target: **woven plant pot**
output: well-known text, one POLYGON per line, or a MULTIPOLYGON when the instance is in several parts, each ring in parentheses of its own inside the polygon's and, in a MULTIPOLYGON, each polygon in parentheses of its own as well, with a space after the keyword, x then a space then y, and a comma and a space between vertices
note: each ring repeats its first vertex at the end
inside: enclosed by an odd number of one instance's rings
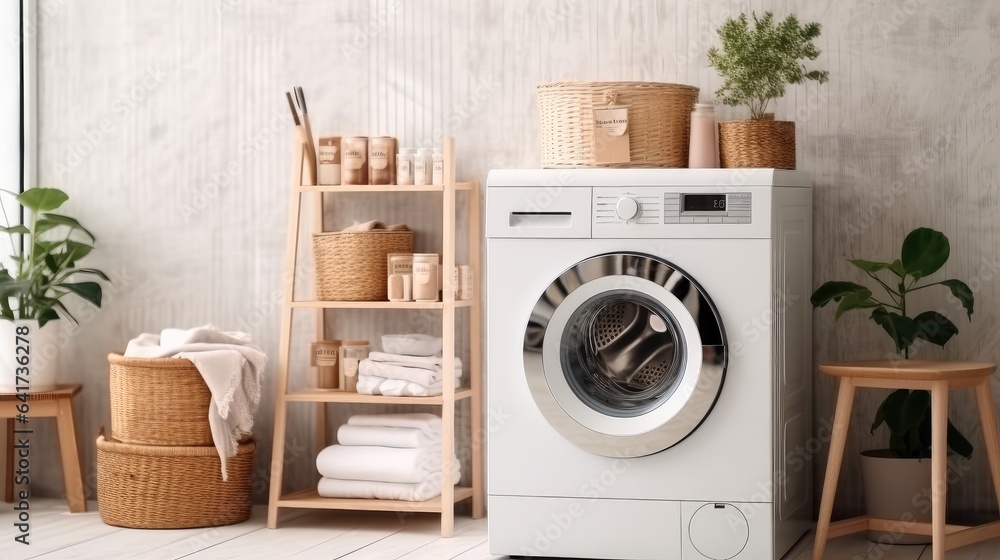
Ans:
POLYGON ((315 234, 312 239, 315 263, 317 298, 324 301, 387 301, 387 257, 389 253, 413 253, 413 231, 401 231, 373 230, 362 232, 331 232, 315 234))
POLYGON ((687 167, 688 161, 690 118, 700 89, 692 86, 663 83, 641 82, 559 82, 539 85, 537 89, 540 111, 541 163, 543 168, 580 168, 602 167, 617 168, 644 167, 687 167), (627 107, 629 122, 628 130, 630 161, 623 163, 595 163, 594 144, 594 109, 607 108, 611 99, 617 107, 627 107))
POLYGON ((759 120, 739 120, 719 122, 720 159, 722 168, 762 168, 795 169, 796 165, 795 144, 795 123, 791 121, 759 120))
POLYGON ((253 465, 254 440, 240 444, 236 455, 227 459, 227 481, 222 481, 220 460, 215 447, 177 447, 132 445, 105 439, 102 433, 97 439, 97 493, 99 514, 106 524, 123 527, 153 529, 189 528, 228 525, 245 521, 250 517, 253 465))
POLYGON ((213 441, 208 417, 211 394, 200 373, 190 360, 175 358, 132 358, 113 353, 108 355, 112 437, 123 443, 143 445, 182 446, 213 446, 213 441))

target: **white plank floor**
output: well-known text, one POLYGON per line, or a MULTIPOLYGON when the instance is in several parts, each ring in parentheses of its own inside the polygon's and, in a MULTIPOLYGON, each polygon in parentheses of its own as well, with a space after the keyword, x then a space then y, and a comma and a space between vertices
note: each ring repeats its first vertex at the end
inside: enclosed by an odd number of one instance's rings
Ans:
MULTIPOLYGON (((440 539, 438 519, 435 515, 413 515, 403 518, 391 513, 318 511, 284 518, 280 530, 270 530, 265 527, 266 511, 264 507, 255 507, 252 519, 245 523, 219 528, 180 530, 134 530, 108 526, 101 521, 93 501, 88 504, 90 511, 84 514, 69 514, 63 501, 53 499, 34 499, 31 504, 31 546, 15 543, 14 515, 10 504, 0 504, 0 558, 24 560, 37 558, 49 560, 118 559, 166 560, 171 559, 273 559, 278 558, 368 560, 507 560, 489 553, 486 521, 457 516, 455 534, 449 539, 440 539)), ((828 560, 931 560, 930 548, 921 546, 901 546, 881 548, 858 535, 829 541, 826 556, 828 560)), ((991 560, 1000 558, 1000 538, 951 552, 947 560, 991 560)), ((811 540, 808 534, 783 560, 811 560, 811 540)))

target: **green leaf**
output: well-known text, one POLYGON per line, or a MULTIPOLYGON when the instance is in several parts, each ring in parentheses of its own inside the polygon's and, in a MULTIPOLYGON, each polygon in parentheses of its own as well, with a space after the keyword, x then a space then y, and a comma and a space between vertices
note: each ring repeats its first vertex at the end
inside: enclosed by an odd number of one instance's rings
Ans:
POLYGON ((63 204, 69 198, 62 190, 51 188, 31 188, 18 195, 17 200, 23 206, 35 212, 49 211, 57 208, 63 204))
POLYGON ((57 284, 57 287, 65 289, 81 297, 99 308, 101 307, 102 297, 102 289, 100 285, 94 282, 81 282, 77 283, 63 283, 57 284))
POLYGON ((906 276, 906 272, 904 268, 900 259, 897 259, 886 268, 902 279, 906 276))
POLYGON ((36 318, 39 323, 39 328, 44 327, 47 322, 51 320, 58 320, 59 317, 56 311, 50 307, 43 309, 39 311, 36 318))
POLYGON ((870 261, 859 259, 849 260, 849 262, 864 271, 874 273, 890 267, 889 263, 870 261))
POLYGON ((950 279, 939 282, 951 290, 952 295, 960 301, 967 312, 968 319, 971 321, 971 316, 974 310, 974 296, 970 288, 964 283, 956 279, 950 279))
POLYGON ((923 390, 914 390, 907 395, 906 399, 902 401, 896 426, 891 428, 903 432, 912 431, 915 436, 917 432, 916 428, 925 418, 929 411, 931 404, 930 392, 923 390))
POLYGON ((908 234, 904 240, 902 248, 902 264, 905 271, 916 279, 928 276, 941 268, 949 258, 950 252, 950 246, 947 237, 942 233, 929 228, 917 228, 908 234))
POLYGON ((56 261, 52 254, 45 254, 44 261, 49 270, 55 274, 59 272, 59 266, 56 261))
POLYGON ((93 250, 93 246, 84 243, 68 240, 66 244, 67 263, 70 263, 69 266, 74 266, 72 264, 86 256, 93 250))
POLYGON ((948 447, 961 456, 967 459, 971 458, 973 447, 969 441, 965 438, 949 420, 947 428, 947 443, 948 447))
POLYGON ((848 294, 843 297, 839 306, 836 312, 835 319, 839 319, 842 314, 846 311, 854 309, 874 308, 880 305, 871 298, 872 292, 867 289, 862 289, 848 294))
POLYGON ((928 311, 918 315, 913 319, 917 326, 917 330, 916 337, 924 339, 931 343, 939 346, 943 346, 954 336, 959 333, 957 327, 946 317, 934 311, 928 311))
POLYGON ((8 227, 0 226, 0 231, 9 234, 15 234, 30 235, 30 231, 25 225, 18 224, 8 227))
POLYGON ((901 353, 911 345, 916 338, 918 328, 914 320, 895 312, 891 312, 882 307, 878 307, 873 310, 871 318, 889 334, 895 344, 897 352, 901 353))
POLYGON ((67 271, 67 277, 76 274, 86 274, 93 275, 97 276, 103 280, 110 282, 110 278, 106 274, 101 271, 97 269, 89 268, 75 268, 67 271))
POLYGON ((812 294, 810 301, 814 307, 823 307, 831 301, 839 301, 846 295, 864 290, 867 291, 870 297, 871 292, 865 287, 855 283, 849 282, 830 281, 823 284, 812 294))
POLYGON ((95 238, 92 233, 81 225, 76 219, 66 216, 49 213, 41 214, 35 224, 36 233, 41 233, 55 227, 65 226, 82 231, 94 242, 95 238))

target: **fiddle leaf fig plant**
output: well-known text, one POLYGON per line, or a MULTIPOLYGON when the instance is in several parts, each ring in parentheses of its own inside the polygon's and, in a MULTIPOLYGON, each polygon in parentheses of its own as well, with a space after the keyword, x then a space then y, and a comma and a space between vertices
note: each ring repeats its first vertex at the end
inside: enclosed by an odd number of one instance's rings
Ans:
POLYGON ((821 34, 821 24, 813 22, 802 25, 794 14, 777 23, 773 13, 768 11, 760 18, 752 12, 753 29, 746 15, 727 19, 717 31, 723 48, 712 47, 707 51, 708 64, 715 67, 725 82, 715 93, 719 101, 730 106, 748 105, 753 119, 764 119, 769 101, 784 97, 786 85, 802 83, 808 79, 824 83, 828 80, 828 71, 808 70, 799 60, 815 60, 821 52, 812 41, 821 34))
POLYGON ((62 302, 62 297, 72 294, 99 308, 102 302, 103 292, 100 284, 93 281, 76 281, 79 276, 88 276, 110 281, 101 270, 78 267, 77 262, 92 252, 95 236, 74 218, 53 212, 69 199, 62 190, 51 188, 31 188, 19 194, 8 191, 2 192, 11 196, 29 212, 28 223, 0 226, 0 231, 8 234, 13 250, 12 267, 0 266, 0 320, 34 319, 38 321, 40 327, 63 316, 72 321, 76 320, 62 302))
MULTIPOLYGON (((909 233, 903 241, 900 257, 889 263, 856 259, 849 261, 875 282, 881 293, 877 295, 868 287, 849 281, 832 281, 824 283, 810 296, 813 307, 823 307, 832 302, 837 302, 836 320, 847 311, 858 309, 871 309, 870 318, 890 336, 897 352, 909 359, 909 349, 916 340, 921 339, 942 347, 959 332, 955 324, 941 313, 928 310, 911 317, 913 310, 907 306, 907 294, 938 285, 948 288, 965 310, 970 321, 974 310, 974 294, 965 283, 956 279, 926 282, 926 278, 941 269, 950 256, 950 243, 944 233, 928 228, 918 228, 909 233)), ((900 389, 890 394, 880 405, 871 428, 872 432, 884 423, 890 431, 890 447, 899 457, 920 458, 930 457, 931 427, 931 399, 928 391, 900 389)), ((949 421, 947 435, 948 447, 962 456, 970 457, 973 449, 971 444, 949 421)))

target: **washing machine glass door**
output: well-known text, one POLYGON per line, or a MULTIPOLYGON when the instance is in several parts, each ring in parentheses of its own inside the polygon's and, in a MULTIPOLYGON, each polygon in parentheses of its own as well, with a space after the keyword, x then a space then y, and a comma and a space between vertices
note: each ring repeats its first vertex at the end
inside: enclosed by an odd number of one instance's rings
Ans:
POLYGON ((528 323, 524 340, 525 372, 529 389, 540 411, 557 431, 580 447, 594 453, 614 457, 631 457, 653 454, 678 443, 694 431, 708 415, 721 390, 726 368, 726 347, 719 314, 706 294, 693 279, 670 263, 645 255, 616 253, 594 257, 581 262, 560 275, 538 299, 528 323))

